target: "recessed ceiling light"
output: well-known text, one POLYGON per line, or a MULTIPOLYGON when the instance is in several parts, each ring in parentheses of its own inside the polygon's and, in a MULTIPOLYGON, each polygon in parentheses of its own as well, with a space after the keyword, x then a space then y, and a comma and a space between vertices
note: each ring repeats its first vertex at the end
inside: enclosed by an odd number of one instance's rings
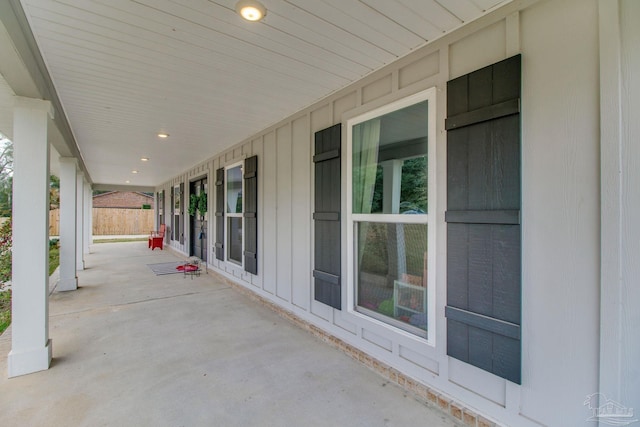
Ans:
POLYGON ((159 133, 156 135, 160 138, 165 139, 169 137, 169 134, 165 133, 159 133))
POLYGON ((149 158, 145 157, 143 157, 140 159, 142 162, 146 162, 149 161, 149 158))
POLYGON ((136 174, 139 172, 136 170, 132 170, 131 172, 132 174, 136 174))
POLYGON ((236 5, 236 12, 244 19, 248 21, 254 22, 262 20, 266 15, 267 12, 265 7, 259 1, 255 0, 240 0, 236 5))
POLYGON ((127 183, 127 184, 131 182, 128 180, 126 180, 125 183, 127 183))

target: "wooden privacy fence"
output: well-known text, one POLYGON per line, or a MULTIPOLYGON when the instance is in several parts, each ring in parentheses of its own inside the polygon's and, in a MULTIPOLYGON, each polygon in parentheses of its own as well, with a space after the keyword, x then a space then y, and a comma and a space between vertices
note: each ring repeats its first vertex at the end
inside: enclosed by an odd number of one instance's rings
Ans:
MULTIPOLYGON (((93 235, 138 235, 147 234, 154 229, 154 210, 142 209, 100 208, 93 208, 93 235)), ((56 236, 59 235, 59 209, 50 210, 49 217, 50 235, 56 236)))

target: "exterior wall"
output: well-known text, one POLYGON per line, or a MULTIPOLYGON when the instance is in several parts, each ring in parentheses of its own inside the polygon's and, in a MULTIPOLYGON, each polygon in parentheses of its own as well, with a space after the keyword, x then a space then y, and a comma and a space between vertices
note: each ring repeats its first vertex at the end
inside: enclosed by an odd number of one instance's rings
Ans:
MULTIPOLYGON (((590 410, 582 404, 589 394, 598 392, 600 284, 600 184, 598 0, 575 0, 531 1, 514 2, 403 58, 243 142, 159 188, 167 190, 166 207, 172 187, 209 171, 209 266, 271 302, 418 381, 436 389, 485 416, 506 425, 589 425, 590 410), (436 338, 434 346, 375 322, 314 302, 312 293, 313 233, 313 185, 312 148, 314 132, 431 87, 437 87, 437 151, 436 238, 436 338), (446 81, 521 52, 522 56, 522 254, 523 258, 522 385, 517 385, 446 356, 446 227, 443 216, 446 205, 446 138, 445 125, 446 81), (217 169, 252 155, 258 155, 259 214, 258 275, 251 275, 234 266, 216 260, 212 253, 214 184, 211 174, 217 169)), ((173 248, 186 253, 185 247, 172 242, 173 248)))
POLYGON ((113 192, 107 193, 93 196, 93 208, 136 208, 140 209, 145 204, 150 205, 153 209, 153 197, 141 193, 133 192, 124 192, 117 191, 113 192))
POLYGON ((523 61, 523 172, 522 176, 523 270, 523 385, 520 395, 520 408, 522 415, 552 425, 577 425, 592 414, 583 405, 587 395, 598 392, 599 264, 600 193, 599 188, 599 71, 597 5, 595 1, 564 1, 560 2, 544 2, 520 15, 523 61))

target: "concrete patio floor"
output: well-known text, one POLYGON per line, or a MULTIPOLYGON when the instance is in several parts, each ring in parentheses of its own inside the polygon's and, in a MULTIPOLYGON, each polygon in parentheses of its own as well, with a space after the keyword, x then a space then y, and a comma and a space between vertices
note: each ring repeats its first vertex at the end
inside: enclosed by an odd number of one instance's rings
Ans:
POLYGON ((0 426, 10 426, 455 426, 459 424, 439 410, 428 407, 342 352, 325 344, 264 306, 235 290, 213 273, 191 279, 179 274, 155 276, 146 264, 180 260, 169 251, 149 251, 146 242, 94 244, 84 271, 78 272, 80 288, 72 292, 54 292, 50 298, 50 334, 53 344, 53 361, 50 370, 7 380, 7 355, 11 348, 10 330, 0 338, 0 426))

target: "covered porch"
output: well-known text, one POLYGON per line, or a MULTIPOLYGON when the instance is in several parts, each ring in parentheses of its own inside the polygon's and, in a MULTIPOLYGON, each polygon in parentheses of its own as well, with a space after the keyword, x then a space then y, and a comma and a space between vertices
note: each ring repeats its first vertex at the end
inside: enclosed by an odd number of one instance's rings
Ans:
POLYGON ((295 420, 298 424, 377 424, 382 413, 411 413, 412 422, 398 414, 398 425, 434 425, 396 401, 371 392, 390 381, 441 407, 466 425, 604 425, 623 414, 630 423, 640 407, 639 287, 640 197, 635 185, 640 179, 640 54, 640 1, 626 0, 263 0, 267 13, 260 22, 246 22, 236 12, 238 0, 7 0, 0 3, 0 131, 15 143, 13 186, 13 319, 11 343, 4 336, 1 349, 8 376, 0 384, 16 423, 52 420, 60 424, 143 423, 153 416, 181 423, 251 424, 255 414, 263 425, 295 420), (91 248, 91 191, 122 189, 155 194, 155 227, 166 226, 163 252, 150 253, 145 243, 107 255, 91 248), (60 175, 61 231, 60 293, 48 294, 48 180, 51 172, 60 175), (215 275, 193 279, 153 276, 145 264, 175 257, 198 256, 215 275), (343 367, 337 347, 365 365, 343 367), (274 316, 265 306, 295 322, 311 335, 274 316), (369 384, 359 382, 373 371, 382 375, 369 384), (310 335, 334 346, 320 349, 310 335))
MULTIPOLYGON (((170 251, 149 251, 145 242, 94 244, 84 270, 78 274, 82 284, 76 292, 53 292, 50 297, 50 334, 55 343, 51 368, 47 371, 11 379, 0 376, 0 412, 3 425, 271 425, 327 425, 406 426, 418 420, 428 426, 455 426, 453 419, 417 395, 411 395, 337 349, 325 344, 311 334, 240 292, 221 276, 211 272, 192 279, 181 274, 155 275, 147 265, 181 260, 170 251)), ((0 339, 0 370, 6 372, 11 341, 9 329, 0 339)))

